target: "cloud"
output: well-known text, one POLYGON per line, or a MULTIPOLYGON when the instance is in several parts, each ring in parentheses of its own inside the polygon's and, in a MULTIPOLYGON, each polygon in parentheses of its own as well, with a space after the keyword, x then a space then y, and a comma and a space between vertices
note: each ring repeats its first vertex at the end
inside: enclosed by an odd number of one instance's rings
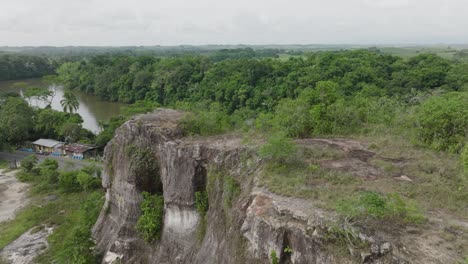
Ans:
POLYGON ((214 44, 321 43, 360 43, 364 44, 381 43, 468 43, 468 0, 288 0, 200 0, 196 1, 174 0, 169 1, 153 0, 86 0, 74 1, 52 0, 1 0, 0 19, 0 45, 143 45, 214 44))

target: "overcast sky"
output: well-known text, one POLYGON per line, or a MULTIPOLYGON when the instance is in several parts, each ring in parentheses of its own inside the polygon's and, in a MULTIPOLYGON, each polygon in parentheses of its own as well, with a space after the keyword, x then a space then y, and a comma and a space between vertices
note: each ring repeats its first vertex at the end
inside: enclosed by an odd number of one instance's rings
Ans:
POLYGON ((52 45, 56 46, 73 45, 146 45, 213 44, 410 44, 468 43, 468 0, 280 0, 142 0, 0 0, 0 46, 52 45))

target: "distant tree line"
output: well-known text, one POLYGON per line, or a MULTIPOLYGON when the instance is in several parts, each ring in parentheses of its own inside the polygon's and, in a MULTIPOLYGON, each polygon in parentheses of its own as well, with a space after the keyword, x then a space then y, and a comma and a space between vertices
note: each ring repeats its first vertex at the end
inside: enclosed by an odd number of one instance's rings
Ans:
POLYGON ((219 57, 195 56, 185 56, 161 58, 149 56, 104 55, 63 64, 57 69, 58 77, 67 87, 97 96, 101 99, 129 103, 144 101, 149 104, 186 109, 196 113, 186 124, 189 133, 202 134, 221 133, 248 124, 264 131, 281 130, 291 137, 302 137, 314 135, 339 135, 368 132, 378 127, 399 128, 416 132, 418 138, 434 149, 459 152, 467 138, 468 114, 466 109, 468 82, 468 63, 448 60, 432 54, 421 54, 407 59, 385 54, 374 48, 374 50, 332 51, 311 53, 285 60, 270 58, 242 58, 251 51, 243 50, 236 54, 229 51, 219 51, 219 57), (435 111, 429 107, 434 104, 441 106, 435 111))
POLYGON ((41 77, 45 75, 49 75, 54 73, 56 65, 52 61, 45 57, 13 54, 0 54, 0 81, 5 80, 11 80, 41 77))

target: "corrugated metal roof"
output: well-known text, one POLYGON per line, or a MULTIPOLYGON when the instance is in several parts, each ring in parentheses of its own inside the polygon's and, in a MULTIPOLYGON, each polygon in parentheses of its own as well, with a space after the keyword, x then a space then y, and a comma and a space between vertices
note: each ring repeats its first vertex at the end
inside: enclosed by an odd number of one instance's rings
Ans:
POLYGON ((72 143, 72 144, 67 145, 63 148, 67 151, 69 151, 77 153, 83 153, 89 150, 96 148, 96 146, 87 144, 72 143))
POLYGON ((51 148, 57 146, 59 144, 63 144, 63 142, 58 141, 51 139, 40 139, 33 142, 34 145, 38 145, 47 147, 51 148))

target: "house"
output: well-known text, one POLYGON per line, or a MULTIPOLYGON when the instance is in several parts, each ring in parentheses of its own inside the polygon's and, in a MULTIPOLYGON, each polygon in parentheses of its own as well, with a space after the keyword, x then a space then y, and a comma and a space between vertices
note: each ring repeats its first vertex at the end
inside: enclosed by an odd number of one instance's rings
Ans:
POLYGON ((71 144, 65 145, 63 148, 63 154, 70 157, 71 158, 75 159, 79 159, 92 158, 96 156, 96 146, 87 144, 73 143, 71 144))
POLYGON ((39 139, 32 143, 36 152, 42 154, 50 154, 58 156, 62 155, 61 154, 61 150, 63 146, 64 143, 62 142, 51 139, 39 139))

